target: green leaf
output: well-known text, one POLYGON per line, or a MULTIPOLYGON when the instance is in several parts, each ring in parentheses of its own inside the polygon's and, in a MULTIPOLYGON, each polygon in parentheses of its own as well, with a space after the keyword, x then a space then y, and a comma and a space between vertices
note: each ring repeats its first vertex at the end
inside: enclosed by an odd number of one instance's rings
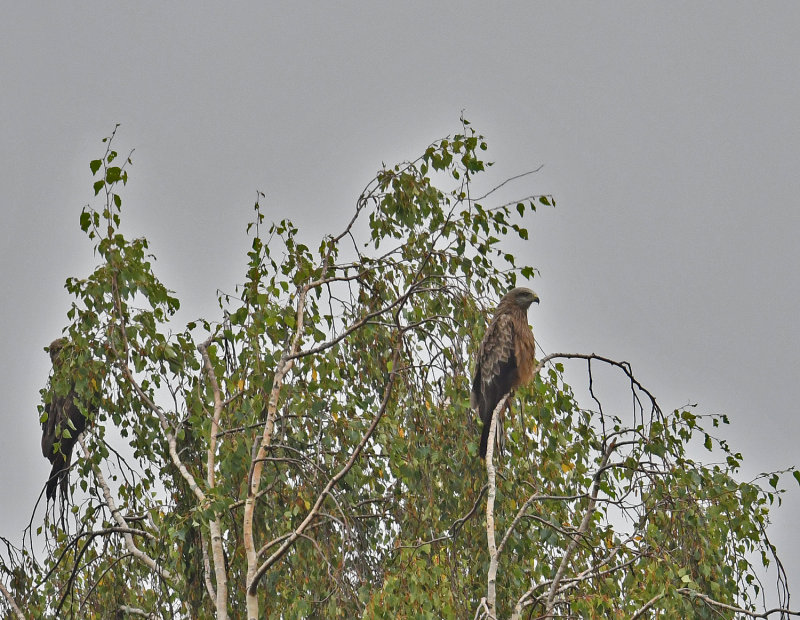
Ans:
POLYGON ((800 485, 800 471, 796 470, 792 472, 793 476, 800 485))
POLYGON ((113 167, 109 167, 106 172, 106 183, 112 184, 120 180, 121 176, 121 172, 122 172, 120 167, 115 166, 113 167))
POLYGON ((93 186, 95 195, 97 195, 100 191, 105 185, 105 180, 101 179, 101 180, 96 181, 93 186))
POLYGON ((102 160, 97 159, 99 160, 94 160, 90 162, 90 167, 92 174, 96 174, 99 169, 102 165, 102 160))
POLYGON ((81 214, 80 219, 80 226, 82 231, 85 232, 89 229, 91 222, 91 215, 88 211, 84 210, 81 214))

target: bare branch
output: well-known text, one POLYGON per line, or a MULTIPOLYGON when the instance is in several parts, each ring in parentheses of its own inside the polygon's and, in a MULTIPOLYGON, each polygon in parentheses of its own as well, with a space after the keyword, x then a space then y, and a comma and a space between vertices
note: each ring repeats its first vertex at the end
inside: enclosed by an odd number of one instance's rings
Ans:
MULTIPOLYGON (((213 339, 213 336, 197 346, 203 359, 204 369, 212 388, 214 403, 214 410, 209 438, 209 444, 207 452, 207 485, 209 490, 213 490, 216 486, 215 477, 215 467, 217 436, 223 405, 220 388, 207 349, 213 339)), ((214 518, 209 520, 209 528, 216 586, 215 608, 218 620, 227 620, 227 579, 222 541, 222 536, 219 515, 215 513, 214 518)))
POLYGON ((19 620, 26 620, 21 610, 17 604, 15 600, 7 588, 0 581, 0 592, 6 600, 9 605, 12 609, 19 620))
POLYGON ((480 601, 478 607, 475 612, 473 620, 484 620, 482 619, 496 620, 496 617, 489 609, 487 600, 484 596, 480 601))
POLYGON ((140 616, 150 619, 158 618, 156 614, 147 612, 141 609, 125 605, 121 605, 117 608, 119 612, 140 616))
POLYGON ((488 489, 488 484, 482 487, 471 509, 465 516, 458 519, 454 522, 450 529, 451 535, 454 536, 467 520, 476 512, 481 500, 488 489))
MULTIPOLYGON (((112 518, 122 530, 125 546, 134 557, 167 581, 174 581, 174 577, 171 572, 161 566, 152 558, 136 546, 132 532, 136 532, 135 528, 130 528, 125 518, 116 503, 111 493, 110 488, 100 469, 96 464, 92 463, 92 469, 95 477, 102 490, 105 501, 111 512, 112 518)), ((78 441, 80 445, 85 459, 91 462, 91 458, 83 438, 79 437, 78 441)))
POLYGON ((168 444, 168 450, 172 461, 192 491, 200 502, 205 502, 205 494, 181 460, 177 448, 177 442, 174 434, 170 429, 170 425, 164 412, 144 391, 134 377, 127 362, 127 340, 125 340, 126 353, 125 357, 121 357, 115 349, 115 354, 119 360, 118 365, 126 379, 142 401, 158 418, 168 444))
POLYGON ((630 620, 636 620, 641 617, 649 609, 657 602, 666 596, 666 592, 662 592, 652 598, 635 612, 631 617, 630 620))
POLYGON ((410 290, 404 295, 400 296, 393 302, 365 315, 339 334, 339 335, 312 348, 300 351, 296 351, 286 356, 287 361, 292 361, 297 358, 314 354, 325 350, 333 346, 364 325, 372 319, 378 316, 386 313, 401 305, 407 300, 410 290))
POLYGON ((295 331, 288 347, 277 366, 267 406, 267 420, 259 443, 252 460, 248 480, 248 491, 243 513, 243 536, 247 562, 247 610, 249 620, 258 620, 258 601, 255 589, 258 557, 253 534, 253 523, 256 497, 258 493, 266 452, 272 442, 279 396, 285 377, 294 365, 293 355, 298 351, 302 337, 305 313, 305 302, 308 291, 308 287, 299 287, 296 308, 296 316, 295 331))
POLYGON ((327 483, 304 519, 282 543, 278 549, 258 567, 248 585, 248 594, 255 595, 258 582, 265 572, 293 545, 295 541, 313 521, 325 500, 330 493, 334 485, 346 475, 355 463, 363 448, 369 440, 381 419, 388 404, 396 377, 399 371, 398 364, 401 350, 399 344, 394 351, 392 361, 392 370, 387 381, 381 405, 368 428, 346 463, 327 483))
MULTIPOLYGON (((504 547, 514 530, 519 521, 521 520, 525 512, 532 503, 541 497, 535 494, 529 497, 521 507, 508 527, 497 549, 498 556, 501 553, 504 547)), ((548 527, 553 525, 548 523, 548 527)))
POLYGON ((775 608, 760 613, 747 610, 736 606, 723 603, 712 598, 704 594, 688 588, 682 588, 675 591, 678 593, 692 598, 696 598, 715 608, 731 611, 748 616, 752 618, 761 618, 765 619, 774 614, 788 615, 793 616, 800 616, 800 611, 793 611, 782 608, 775 608))
POLYGON ((204 583, 211 600, 217 600, 216 593, 211 578, 211 567, 205 540, 201 529, 200 535, 201 541, 201 549, 203 561, 204 575, 204 583))
POLYGON ((597 360, 618 368, 622 369, 630 381, 632 386, 634 386, 649 398, 654 409, 658 414, 662 413, 653 394, 640 383, 633 374, 629 363, 625 362, 621 362, 602 356, 596 354, 560 353, 554 353, 547 356, 540 360, 534 368, 534 374, 538 374, 545 365, 549 362, 556 359, 572 359, 597 360))
POLYGON ((471 518, 476 513, 482 499, 488 488, 488 485, 484 485, 481 489, 472 507, 466 515, 455 520, 448 530, 448 533, 428 540, 422 541, 413 545, 399 545, 394 548, 394 552, 401 549, 417 549, 423 546, 453 539, 465 522, 471 518))
POLYGON ((600 487, 600 479, 606 468, 609 457, 616 447, 616 442, 612 440, 603 455, 599 468, 595 474, 593 486, 588 504, 575 538, 572 539, 563 556, 552 583, 546 601, 546 612, 545 617, 553 617, 553 611, 555 603, 555 598, 559 584, 576 549, 580 538, 587 530, 595 508, 596 500, 600 487))
POLYGON ((495 540, 494 505, 496 494, 496 471, 493 461, 494 446, 497 429, 497 421, 511 394, 507 393, 498 403, 493 412, 491 420, 485 461, 488 481, 488 491, 486 513, 487 542, 490 561, 487 578, 487 594, 486 601, 490 617, 496 617, 496 582, 498 563, 498 551, 495 540))
POLYGON ((491 189, 483 195, 473 200, 476 202, 483 200, 500 189, 507 184, 511 182, 539 172, 544 167, 541 165, 535 169, 527 171, 517 175, 508 178, 498 185, 491 189))

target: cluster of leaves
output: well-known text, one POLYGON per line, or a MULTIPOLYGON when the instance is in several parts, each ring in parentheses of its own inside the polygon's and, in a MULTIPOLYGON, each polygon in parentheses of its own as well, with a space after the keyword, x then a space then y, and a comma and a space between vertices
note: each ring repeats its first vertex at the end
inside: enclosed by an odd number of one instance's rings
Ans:
MULTIPOLYGON (((86 436, 88 456, 81 459, 71 520, 47 521, 48 556, 40 566, 27 551, 9 563, 17 602, 35 616, 102 618, 131 606, 157 617, 219 617, 212 594, 220 586, 211 551, 212 523, 220 523, 229 614, 245 618, 247 591, 256 589, 261 617, 473 618, 485 594, 488 557, 482 507, 486 472, 477 456, 478 429, 469 410, 469 362, 484 331, 488 308, 521 278, 533 278, 533 267, 518 264, 502 243, 510 234, 528 240, 522 220, 539 206, 554 204, 548 195, 489 207, 471 196, 472 179, 484 169, 485 141, 463 120, 461 133, 432 144, 418 160, 380 170, 358 199, 354 217, 340 233, 322 238, 314 251, 290 220, 266 225, 257 200, 244 283, 220 298, 223 320, 192 322, 175 334, 169 328, 179 300, 154 276, 146 239, 128 239, 121 233, 121 188, 129 178, 108 138, 105 156, 91 163, 95 194, 106 197, 102 209, 85 208, 79 220, 102 263, 86 278, 66 280, 75 301, 68 314, 73 359, 51 383, 74 383, 78 395, 101 399, 86 436), (252 535, 262 571, 255 582, 245 542, 252 535), (250 493, 259 448, 264 449, 256 494, 250 493), (248 501, 255 502, 252 524, 242 517, 248 501), (294 544, 274 557, 270 555, 293 535, 294 544), (214 419, 215 395, 222 409, 218 424, 214 419)), ((498 613, 504 617, 523 607, 542 614, 550 590, 560 615, 572 617, 629 617, 643 608, 666 617, 718 617, 718 610, 694 595, 699 592, 722 603, 755 606, 758 584, 749 560, 754 549, 773 554, 763 531, 779 478, 769 491, 733 479, 740 456, 728 451, 726 463, 706 467, 686 457, 686 445, 698 435, 712 439, 689 410, 664 415, 654 402, 633 412, 629 421, 580 408, 555 362, 514 398, 506 453, 499 471, 495 520, 505 540, 498 581, 498 613)), ((649 397, 631 377, 635 397, 649 397)))

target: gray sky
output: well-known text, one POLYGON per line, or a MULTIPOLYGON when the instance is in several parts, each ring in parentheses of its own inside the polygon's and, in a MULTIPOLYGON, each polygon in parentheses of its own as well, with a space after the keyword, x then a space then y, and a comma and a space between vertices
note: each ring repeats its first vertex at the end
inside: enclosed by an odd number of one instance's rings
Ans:
MULTIPOLYGON (((231 290, 241 277, 248 240, 244 230, 258 189, 267 193, 268 218, 290 217, 316 235, 338 227, 380 164, 417 156, 430 141, 457 130, 460 110, 489 141, 490 183, 544 164, 543 171, 514 187, 521 193, 553 193, 559 205, 530 219, 531 241, 512 249, 542 272, 533 284, 543 301, 529 316, 544 351, 595 352, 626 360, 667 410, 695 401, 703 412, 727 412, 733 424, 722 432, 746 459, 741 478, 798 463, 798 346, 800 195, 800 10, 795 3, 712 3, 353 3, 307 4, 227 3, 201 9, 197 3, 131 4, 119 9, 100 3, 6 3, 0 23, 0 155, 2 318, 5 348, 0 379, 4 402, 0 440, 0 534, 17 540, 50 469, 40 455, 36 405, 48 373, 48 357, 42 350, 66 323, 65 277, 86 275, 96 263, 78 223, 79 209, 93 198, 88 162, 102 154, 101 140, 119 121, 118 150, 136 147, 122 214, 128 234, 149 237, 158 275, 183 301, 182 321, 201 316, 216 319, 215 289, 231 290)), ((800 596, 800 539, 795 536, 800 490, 789 477, 786 503, 773 517, 772 539, 781 550, 799 606, 800 596)))

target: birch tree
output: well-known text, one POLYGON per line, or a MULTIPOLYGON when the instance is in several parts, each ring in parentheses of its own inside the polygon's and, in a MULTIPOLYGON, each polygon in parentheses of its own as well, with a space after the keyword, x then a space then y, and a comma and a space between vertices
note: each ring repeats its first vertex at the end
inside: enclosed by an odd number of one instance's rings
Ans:
POLYGON ((240 282, 220 293, 220 316, 176 326, 177 296, 156 277, 148 240, 125 235, 122 204, 133 158, 118 153, 113 133, 99 158, 90 163, 96 203, 81 210, 79 222, 99 263, 90 274, 65 281, 73 300, 65 321, 66 359, 42 389, 41 417, 52 391, 68 382, 80 397, 100 399, 73 458, 70 501, 36 511, 24 545, 6 544, 0 576, 0 610, 15 618, 612 618, 769 616, 756 562, 768 564, 786 584, 777 553, 767 537, 768 510, 779 501, 784 471, 742 483, 735 478, 742 458, 719 434, 727 419, 684 408, 666 413, 627 364, 596 355, 542 354, 534 383, 508 397, 513 414, 502 458, 491 449, 485 464, 478 456, 479 425, 468 408, 470 367, 490 310, 507 290, 537 275, 508 249, 511 237, 528 243, 528 226, 537 209, 553 207, 553 196, 533 190, 506 204, 495 189, 475 190, 484 168, 485 140, 463 119, 458 133, 430 144, 416 160, 381 168, 357 198, 350 218, 315 240, 286 219, 268 223, 259 193, 248 230, 247 266, 240 282), (590 391, 599 364, 614 366, 630 382, 631 411, 607 411, 598 398, 579 404, 565 378, 565 364, 584 364, 590 391), (687 456, 697 438, 715 459, 707 465, 687 456))

